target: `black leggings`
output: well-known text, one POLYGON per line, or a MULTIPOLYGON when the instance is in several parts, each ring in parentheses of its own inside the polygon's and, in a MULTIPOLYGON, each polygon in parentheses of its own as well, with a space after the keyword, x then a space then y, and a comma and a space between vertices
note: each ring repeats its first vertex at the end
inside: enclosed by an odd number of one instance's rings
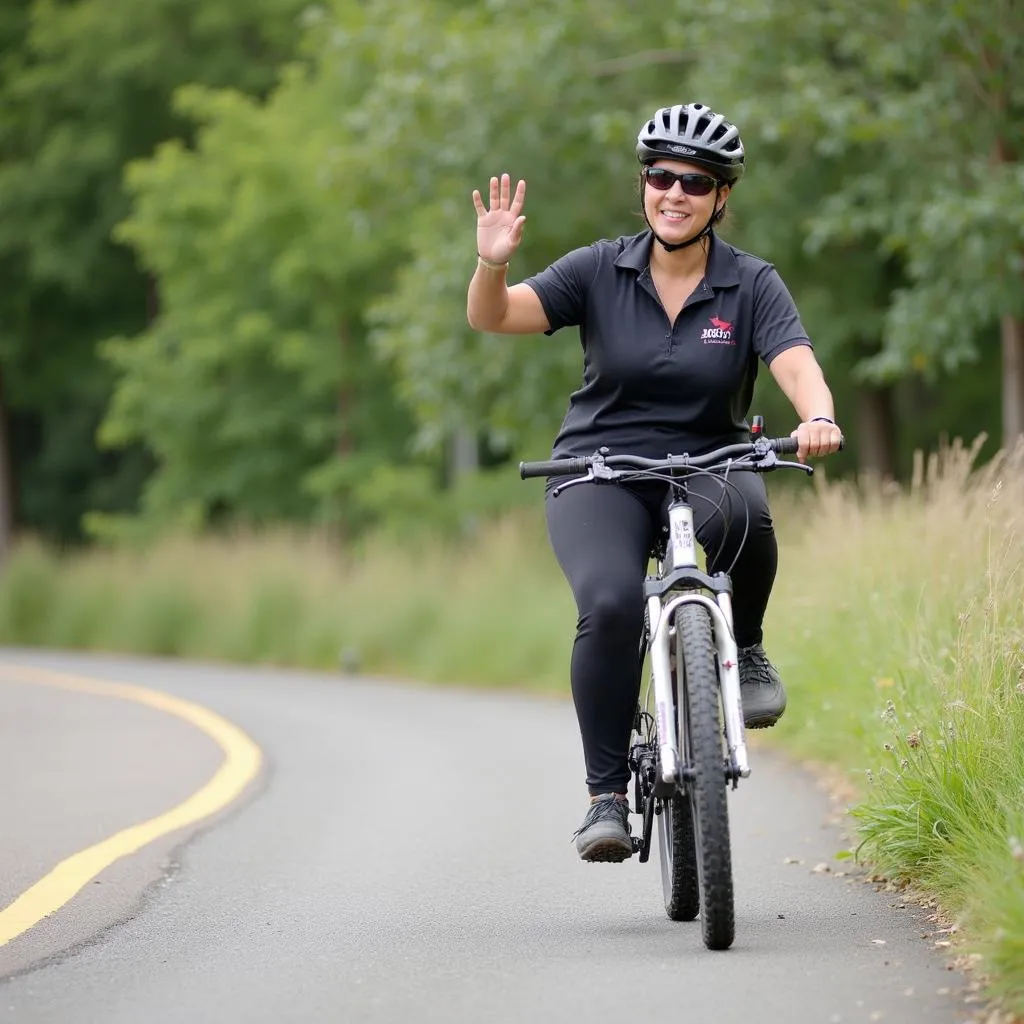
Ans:
MULTIPOLYGON (((652 481, 627 484, 579 483, 554 498, 549 487, 545 500, 548 531, 553 550, 572 589, 578 609, 577 631, 571 658, 571 686, 583 744, 589 793, 626 792, 629 776, 627 763, 629 739, 639 690, 641 666, 639 650, 644 618, 643 583, 650 552, 668 502, 668 485, 652 481)), ((777 547, 763 479, 752 472, 737 472, 728 479, 741 493, 723 501, 721 481, 696 475, 688 484, 697 537, 706 554, 709 571, 727 570, 736 557, 731 573, 736 644, 741 647, 761 642, 762 622, 777 568, 777 547), (741 550, 745 520, 744 508, 749 509, 749 529, 741 550), (723 515, 714 511, 721 502, 723 515)))

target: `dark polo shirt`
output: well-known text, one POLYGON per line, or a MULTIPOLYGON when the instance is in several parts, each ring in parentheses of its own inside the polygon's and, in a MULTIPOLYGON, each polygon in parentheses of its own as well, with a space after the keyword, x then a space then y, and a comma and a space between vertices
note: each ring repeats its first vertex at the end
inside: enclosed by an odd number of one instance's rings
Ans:
POLYGON ((760 358, 768 365, 780 353, 796 345, 811 345, 790 294, 773 266, 712 236, 705 278, 688 299, 674 324, 670 323, 650 276, 649 262, 653 234, 649 232, 602 241, 572 251, 526 282, 538 294, 553 332, 568 326, 578 326, 583 350, 583 384, 573 395, 552 452, 555 458, 592 454, 598 447, 656 458, 687 452, 694 455, 750 436, 746 421, 760 358))

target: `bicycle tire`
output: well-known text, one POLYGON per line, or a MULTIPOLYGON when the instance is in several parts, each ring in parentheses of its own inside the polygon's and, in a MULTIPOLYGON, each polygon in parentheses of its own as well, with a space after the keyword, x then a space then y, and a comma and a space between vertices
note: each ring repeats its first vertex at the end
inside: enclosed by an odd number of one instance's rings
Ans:
POLYGON ((678 793, 661 801, 661 813, 657 816, 663 893, 666 914, 672 921, 691 921, 696 919, 700 910, 700 901, 695 843, 691 808, 686 796, 678 793))
POLYGON ((703 939, 706 947, 713 950, 726 950, 733 944, 735 932, 734 903, 723 736, 720 721, 720 697, 716 654, 709 611, 698 603, 685 603, 676 610, 676 666, 683 666, 683 685, 679 700, 680 738, 684 765, 694 771, 686 786, 693 818, 703 939))

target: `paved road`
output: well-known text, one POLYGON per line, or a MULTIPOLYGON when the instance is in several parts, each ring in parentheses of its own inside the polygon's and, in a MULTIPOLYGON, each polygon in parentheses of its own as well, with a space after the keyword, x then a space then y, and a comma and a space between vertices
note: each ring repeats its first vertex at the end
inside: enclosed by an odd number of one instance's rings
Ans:
POLYGON ((845 845, 829 818, 828 800, 805 776, 776 759, 756 751, 753 776, 731 795, 738 936, 732 951, 712 954, 702 947, 699 923, 673 924, 663 915, 657 864, 581 865, 568 839, 583 811, 579 748, 571 707, 558 700, 447 691, 295 673, 7 650, 0 657, 0 766, 4 781, 0 803, 0 908, 66 856, 127 825, 159 814, 205 784, 223 755, 209 736, 172 715, 116 699, 11 680, 10 665, 29 665, 140 685, 204 705, 243 728, 266 755, 262 772, 230 810, 118 860, 60 910, 0 949, 0 1022, 26 1024, 127 1024, 333 1022, 620 1022, 633 1014, 727 1024, 841 1024, 876 1021, 937 1024, 967 1021, 962 977, 948 969, 921 934, 932 928, 918 910, 896 909, 869 885, 811 870, 845 845))

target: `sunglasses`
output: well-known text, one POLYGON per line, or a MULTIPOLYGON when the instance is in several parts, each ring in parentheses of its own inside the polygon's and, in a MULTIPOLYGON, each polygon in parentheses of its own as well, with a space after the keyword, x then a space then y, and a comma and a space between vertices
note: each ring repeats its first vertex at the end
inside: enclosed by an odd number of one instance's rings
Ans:
POLYGON ((709 175, 691 172, 679 174, 664 168, 652 167, 647 167, 643 170, 646 181, 652 188, 661 191, 669 191, 677 180, 685 194, 691 196, 705 196, 712 192, 719 184, 717 179, 709 175))

